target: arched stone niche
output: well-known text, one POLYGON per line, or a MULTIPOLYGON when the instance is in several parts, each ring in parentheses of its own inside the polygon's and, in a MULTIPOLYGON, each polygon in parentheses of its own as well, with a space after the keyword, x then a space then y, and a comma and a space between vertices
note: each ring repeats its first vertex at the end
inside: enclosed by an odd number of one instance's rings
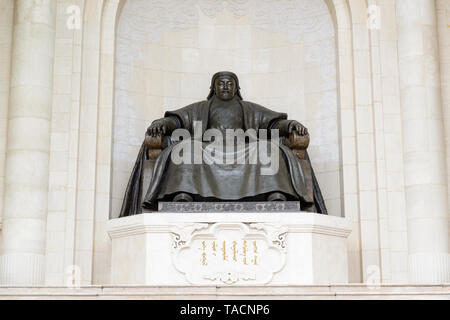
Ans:
POLYGON ((111 197, 111 214, 113 218, 118 216, 127 182, 146 129, 152 121, 163 116, 166 110, 176 109, 206 98, 212 74, 221 70, 231 70, 239 75, 244 99, 258 103, 278 111, 287 112, 290 118, 298 120, 308 127, 312 136, 310 153, 330 214, 341 216, 342 192, 338 103, 336 41, 333 20, 328 7, 324 1, 299 0, 295 1, 251 0, 239 1, 195 0, 189 1, 129 0, 124 3, 117 23, 116 38, 111 197))

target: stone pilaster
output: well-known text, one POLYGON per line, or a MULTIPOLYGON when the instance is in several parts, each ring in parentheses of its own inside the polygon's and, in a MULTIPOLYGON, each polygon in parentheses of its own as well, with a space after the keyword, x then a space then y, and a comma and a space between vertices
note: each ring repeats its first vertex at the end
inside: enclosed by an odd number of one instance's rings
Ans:
POLYGON ((397 0, 396 5, 397 12, 398 44, 402 114, 405 189, 408 238, 410 283, 441 283, 450 281, 450 270, 448 249, 448 230, 447 215, 448 209, 446 171, 446 162, 439 68, 439 57, 437 35, 435 0, 397 0))
POLYGON ((0 283, 6 285, 41 285, 44 281, 45 230, 47 213, 51 109, 52 103, 56 0, 15 0, 10 96, 8 118, 8 133, 6 163, 3 227, 3 251, 0 260, 0 283))

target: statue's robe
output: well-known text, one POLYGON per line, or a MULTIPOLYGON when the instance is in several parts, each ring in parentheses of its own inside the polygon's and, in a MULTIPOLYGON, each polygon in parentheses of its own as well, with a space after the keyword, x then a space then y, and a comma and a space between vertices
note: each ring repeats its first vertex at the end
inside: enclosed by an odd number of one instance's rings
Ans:
MULTIPOLYGON (((194 196, 198 194, 207 199, 234 200, 254 198, 270 192, 282 192, 291 200, 299 200, 303 204, 315 206, 317 213, 327 214, 322 195, 308 157, 304 160, 299 160, 287 146, 280 142, 280 169, 277 176, 264 178, 257 174, 254 165, 240 165, 242 171, 240 185, 235 187, 245 192, 238 191, 241 196, 226 197, 222 198, 220 190, 230 191, 232 195, 233 190, 220 188, 224 185, 223 175, 215 175, 214 170, 204 168, 208 165, 175 165, 169 160, 172 152, 177 143, 173 143, 166 147, 156 159, 150 184, 147 190, 143 190, 143 175, 145 156, 148 149, 144 143, 141 148, 128 185, 121 211, 120 217, 142 213, 143 207, 150 208, 159 200, 163 200, 165 195, 173 194, 177 191, 182 192, 188 192, 194 196), (189 179, 182 179, 183 170, 193 179, 191 175, 195 175, 196 183, 190 184, 188 191, 183 185, 189 184, 189 179), (167 184, 168 177, 168 171, 177 176, 176 183, 167 184), (248 191, 242 188, 242 183, 250 187, 248 191), (259 188, 259 185, 272 186, 259 188), (160 193, 163 186, 163 194, 160 193)), ((247 101, 237 100, 242 109, 242 129, 269 130, 277 126, 278 121, 287 119, 287 114, 275 112, 256 104, 247 101)), ((165 117, 176 117, 181 128, 188 130, 193 138, 194 135, 194 122, 201 122, 202 135, 210 126, 210 112, 214 97, 212 99, 195 103, 175 111, 166 112, 165 117)), ((221 165, 213 164, 218 172, 222 169, 221 165)), ((234 175, 234 182, 239 175, 234 175)))

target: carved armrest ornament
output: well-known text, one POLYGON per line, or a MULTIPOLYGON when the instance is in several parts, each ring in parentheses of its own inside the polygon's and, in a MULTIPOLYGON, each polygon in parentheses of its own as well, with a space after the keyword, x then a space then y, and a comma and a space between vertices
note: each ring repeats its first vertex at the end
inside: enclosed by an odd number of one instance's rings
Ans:
POLYGON ((151 136, 147 135, 145 138, 145 144, 147 147, 147 158, 150 160, 156 160, 164 148, 164 136, 160 135, 156 136, 151 136))
POLYGON ((293 131, 289 136, 289 137, 285 139, 284 144, 293 151, 294 154, 301 160, 305 159, 306 151, 309 146, 310 142, 310 138, 309 134, 304 136, 299 135, 296 131, 293 131))

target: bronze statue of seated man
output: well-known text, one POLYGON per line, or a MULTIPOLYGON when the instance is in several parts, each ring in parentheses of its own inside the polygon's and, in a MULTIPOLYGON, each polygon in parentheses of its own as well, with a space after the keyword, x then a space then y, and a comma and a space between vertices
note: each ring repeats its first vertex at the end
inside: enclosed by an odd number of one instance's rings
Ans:
POLYGON ((154 209, 159 201, 185 201, 189 202, 212 201, 299 201, 302 210, 327 214, 326 208, 306 150, 309 144, 309 132, 303 125, 294 120, 287 120, 287 114, 275 112, 256 104, 242 99, 238 78, 233 72, 219 72, 213 76, 209 95, 206 101, 197 102, 178 110, 167 112, 164 118, 154 121, 147 131, 145 140, 140 151, 127 188, 120 217, 141 213, 143 208, 154 209), (262 162, 257 155, 264 155, 264 151, 268 154, 262 162))

